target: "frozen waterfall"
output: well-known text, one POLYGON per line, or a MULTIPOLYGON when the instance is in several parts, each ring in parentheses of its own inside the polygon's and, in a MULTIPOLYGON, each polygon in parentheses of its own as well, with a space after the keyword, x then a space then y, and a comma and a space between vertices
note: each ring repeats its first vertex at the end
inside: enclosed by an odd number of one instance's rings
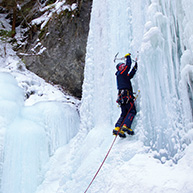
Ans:
POLYGON ((30 106, 24 106, 24 97, 23 90, 18 86, 16 81, 12 75, 6 72, 0 72, 0 110, 1 108, 0 118, 1 122, 0 127, 0 135, 1 139, 0 146, 1 166, 0 170, 1 178, 1 193, 34 193, 38 185, 42 182, 47 163, 49 159, 59 147, 63 146, 68 143, 71 138, 77 133, 79 126, 79 117, 75 107, 69 105, 64 103, 53 101, 48 101, 40 102, 30 106))
POLYGON ((84 84, 83 87, 83 103, 82 108, 87 109, 87 113, 83 113, 82 120, 86 115, 88 119, 85 127, 91 129, 102 121, 108 123, 112 123, 116 121, 116 117, 117 111, 114 106, 116 94, 116 89, 114 73, 116 68, 113 62, 114 55, 119 52, 121 56, 131 51, 133 59, 134 59, 138 50, 140 54, 139 68, 136 78, 133 80, 134 90, 141 89, 141 95, 137 102, 138 110, 137 122, 134 126, 138 136, 152 151, 156 150, 155 157, 165 162, 165 160, 171 159, 175 162, 180 158, 180 154, 176 154, 182 151, 189 142, 185 135, 191 127, 192 119, 192 100, 193 96, 192 75, 192 66, 193 62, 192 57, 192 17, 191 10, 192 2, 189 1, 189 7, 185 1, 179 1, 175 2, 162 0, 162 1, 155 0, 149 1, 139 0, 131 1, 125 0, 120 2, 104 1, 101 5, 100 1, 94 0, 88 42, 84 84))
MULTIPOLYGON (((119 116, 120 110, 115 103, 117 96, 114 56, 119 51, 119 57, 123 57, 126 53, 130 52, 134 60, 139 50, 138 70, 132 82, 134 91, 141 90, 140 95, 136 102, 138 113, 132 125, 136 135, 123 140, 118 138, 112 151, 89 191, 93 193, 111 193, 118 192, 127 193, 129 189, 130 193, 153 192, 179 192, 188 193, 193 190, 192 182, 193 176, 188 174, 193 170, 192 158, 193 122, 193 8, 193 0, 180 0, 176 1, 160 0, 123 0, 119 1, 103 0, 93 0, 84 76, 83 93, 80 110, 80 118, 74 106, 53 100, 38 102, 32 105, 25 106, 23 91, 10 73, 0 72, 0 140, 0 159, 1 193, 71 193, 84 192, 105 156, 114 137, 112 133, 114 124, 119 116)), ((11 58, 0 60, 1 65, 13 63, 11 58)))

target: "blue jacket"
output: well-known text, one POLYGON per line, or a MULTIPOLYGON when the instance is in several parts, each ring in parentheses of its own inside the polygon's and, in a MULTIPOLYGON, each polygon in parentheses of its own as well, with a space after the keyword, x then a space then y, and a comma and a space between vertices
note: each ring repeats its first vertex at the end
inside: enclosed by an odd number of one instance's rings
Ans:
POLYGON ((116 74, 117 82, 117 86, 118 90, 127 89, 133 93, 133 91, 130 79, 132 79, 135 74, 137 70, 135 67, 133 67, 130 73, 128 73, 131 67, 131 58, 129 55, 126 60, 126 64, 125 68, 121 71, 117 71, 116 74))

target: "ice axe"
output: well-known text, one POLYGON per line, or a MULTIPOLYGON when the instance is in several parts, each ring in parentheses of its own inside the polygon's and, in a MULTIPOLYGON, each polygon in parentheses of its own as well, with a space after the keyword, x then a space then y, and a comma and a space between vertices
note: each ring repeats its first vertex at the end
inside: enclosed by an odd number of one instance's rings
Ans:
MULTIPOLYGON (((117 57, 119 53, 119 52, 115 55, 114 62, 115 64, 116 60, 125 60, 125 57, 117 58, 117 57)), ((137 62, 139 55, 139 51, 137 51, 137 55, 134 61, 134 59, 130 59, 134 62, 137 62)))
POLYGON ((125 58, 126 57, 118 58, 117 57, 119 53, 119 52, 115 55, 114 62, 115 64, 116 60, 124 60, 125 58))

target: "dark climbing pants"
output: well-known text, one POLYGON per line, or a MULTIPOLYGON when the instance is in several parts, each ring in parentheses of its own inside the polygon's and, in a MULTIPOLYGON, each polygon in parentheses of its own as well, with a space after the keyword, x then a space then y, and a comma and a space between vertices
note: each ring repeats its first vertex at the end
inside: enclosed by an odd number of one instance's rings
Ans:
POLYGON ((121 110, 122 112, 116 124, 115 123, 115 127, 119 127, 124 125, 125 123, 127 127, 130 128, 131 128, 131 125, 136 114, 136 110, 135 105, 133 102, 130 102, 126 104, 122 104, 121 106, 121 110), (129 114, 128 112, 129 110, 129 114))

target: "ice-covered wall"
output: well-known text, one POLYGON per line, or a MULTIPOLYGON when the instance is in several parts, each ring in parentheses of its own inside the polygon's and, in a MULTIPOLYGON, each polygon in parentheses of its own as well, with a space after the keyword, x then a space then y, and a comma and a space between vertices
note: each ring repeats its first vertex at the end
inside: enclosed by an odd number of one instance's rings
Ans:
POLYGON ((93 7, 91 15, 90 28, 87 46, 86 63, 84 75, 83 93, 81 111, 81 119, 83 128, 89 130, 98 125, 102 123, 109 125, 114 124, 113 123, 117 117, 118 108, 117 110, 115 103, 116 97, 117 90, 116 92, 115 69, 115 65, 113 62, 114 56, 118 51, 120 56, 130 50, 130 46, 131 38, 128 33, 130 27, 128 23, 129 16, 127 10, 121 8, 127 4, 127 0, 123 0, 119 2, 117 1, 103 1, 103 4, 99 1, 93 1, 93 7), (122 12, 117 11, 122 9, 122 12))
POLYGON ((182 61, 186 54, 186 59, 191 60, 192 56, 191 55, 187 56, 186 52, 192 52, 188 45, 189 37, 186 31, 189 33, 192 31, 192 27, 186 30, 186 25, 191 26, 185 22, 187 15, 191 15, 186 7, 182 6, 186 3, 182 1, 173 2, 171 1, 155 1, 150 2, 147 7, 146 20, 144 24, 144 33, 141 45, 141 67, 139 77, 139 84, 142 92, 141 99, 142 131, 145 136, 145 144, 148 144, 154 150, 158 150, 157 156, 163 160, 166 158, 171 158, 175 161, 179 159, 179 157, 174 155, 182 150, 183 150, 188 141, 184 139, 184 133, 189 129, 189 125, 192 120, 192 111, 190 106, 192 98, 192 87, 190 79, 192 80, 191 67, 189 67, 189 78, 184 82, 187 77, 183 71, 186 69, 189 63, 182 61), (184 98, 187 93, 189 93, 189 97, 184 98), (187 88, 182 89, 187 84, 187 88))
POLYGON ((155 150, 155 156, 165 162, 166 159, 171 159, 175 162, 181 157, 181 152, 188 143, 186 132, 192 128, 192 47, 192 17, 191 8, 193 8, 192 3, 183 1, 152 0, 126 0, 119 2, 114 2, 106 0, 102 4, 98 1, 93 1, 93 5, 87 49, 85 76, 83 87, 83 94, 81 116, 83 127, 89 130, 101 123, 114 124, 119 113, 114 104, 116 99, 115 66, 113 62, 114 55, 119 51, 121 56, 131 51, 133 60, 139 50, 139 67, 136 77, 133 81, 134 90, 141 89, 141 94, 138 102, 138 115, 134 124, 135 130, 139 139, 153 151, 155 150))
MULTIPOLYGON (((183 35, 182 37, 183 41, 184 51, 181 58, 181 69, 180 67, 181 75, 181 93, 183 102, 184 112, 186 114, 185 118, 187 123, 192 122, 193 120, 193 26, 193 13, 192 15, 193 2, 190 0, 186 1, 182 0, 182 6, 184 10, 184 11, 181 15, 182 19, 183 17, 182 24, 182 31, 183 35)), ((192 126, 191 125, 187 125, 187 127, 191 128, 192 126)))
POLYGON ((17 82, 11 74, 4 72, 0 72, 0 110, 1 108, 0 117, 1 122, 0 125, 0 166, 1 192, 3 193, 7 192, 12 193, 34 193, 37 187, 43 179, 44 172, 46 171, 46 164, 50 158, 59 147, 63 146, 68 143, 71 138, 75 136, 79 128, 79 116, 75 106, 60 102, 52 101, 37 103, 31 106, 24 106, 24 91, 19 87, 17 82))

